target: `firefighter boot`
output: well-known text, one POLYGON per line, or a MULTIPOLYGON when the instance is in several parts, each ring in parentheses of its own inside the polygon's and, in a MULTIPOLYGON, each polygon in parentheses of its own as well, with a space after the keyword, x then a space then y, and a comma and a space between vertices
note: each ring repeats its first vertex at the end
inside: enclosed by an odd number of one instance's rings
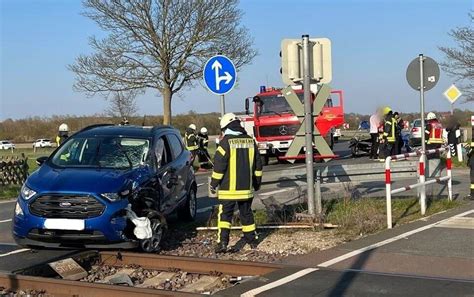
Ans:
POLYGON ((221 242, 217 244, 215 248, 215 253, 224 253, 228 252, 228 243, 224 242, 221 242))
POLYGON ((251 232, 244 234, 244 237, 247 243, 248 245, 249 243, 250 248, 253 250, 257 249, 258 243, 258 234, 255 232, 251 232))

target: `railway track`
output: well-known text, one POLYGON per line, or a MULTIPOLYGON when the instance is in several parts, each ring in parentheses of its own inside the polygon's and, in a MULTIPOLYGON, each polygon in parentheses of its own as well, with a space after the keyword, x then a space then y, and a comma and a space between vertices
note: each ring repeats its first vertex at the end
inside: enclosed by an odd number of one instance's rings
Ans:
POLYGON ((212 294, 224 289, 237 285, 242 281, 269 273, 282 268, 283 265, 252 262, 228 261, 222 260, 133 253, 125 253, 106 251, 102 252, 91 251, 79 253, 71 257, 87 271, 87 276, 77 281, 65 280, 60 278, 46 263, 25 269, 14 274, 0 274, 0 293, 13 292, 25 292, 31 296, 112 296, 116 297, 127 296, 194 296, 198 294, 212 294))

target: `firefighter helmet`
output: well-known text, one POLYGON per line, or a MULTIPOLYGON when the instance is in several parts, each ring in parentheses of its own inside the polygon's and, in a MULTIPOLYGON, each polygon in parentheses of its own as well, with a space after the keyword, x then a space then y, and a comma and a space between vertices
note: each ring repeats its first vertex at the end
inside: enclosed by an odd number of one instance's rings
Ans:
POLYGON ((197 128, 195 124, 190 124, 188 127, 193 130, 196 130, 197 128))
POLYGON ((433 112, 429 112, 427 115, 427 120, 432 120, 437 118, 436 114, 433 112))
POLYGON ((68 132, 69 130, 69 128, 67 124, 63 123, 59 126, 59 131, 62 132, 68 132))
POLYGON ((388 113, 392 111, 390 107, 386 106, 388 107, 385 107, 382 109, 383 115, 387 115, 388 113))
POLYGON ((200 133, 205 135, 206 133, 207 135, 208 131, 206 127, 203 127, 200 129, 200 133))
POLYGON ((227 127, 231 122, 235 121, 239 121, 239 118, 233 113, 227 113, 221 118, 220 123, 220 128, 223 129, 227 127))

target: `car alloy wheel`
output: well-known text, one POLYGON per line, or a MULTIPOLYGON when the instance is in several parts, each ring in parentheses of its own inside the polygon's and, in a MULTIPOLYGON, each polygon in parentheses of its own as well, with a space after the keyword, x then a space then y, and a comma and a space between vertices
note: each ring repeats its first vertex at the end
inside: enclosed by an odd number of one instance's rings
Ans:
POLYGON ((189 213, 191 218, 195 218, 196 214, 197 207, 197 203, 196 192, 192 189, 191 188, 189 195, 188 200, 189 198, 189 208, 188 206, 189 213))
POLYGON ((149 218, 151 225, 152 233, 152 237, 147 239, 140 240, 140 246, 143 251, 149 253, 158 252, 160 249, 160 243, 163 236, 163 225, 161 219, 159 215, 153 212, 151 212, 146 216, 149 218))

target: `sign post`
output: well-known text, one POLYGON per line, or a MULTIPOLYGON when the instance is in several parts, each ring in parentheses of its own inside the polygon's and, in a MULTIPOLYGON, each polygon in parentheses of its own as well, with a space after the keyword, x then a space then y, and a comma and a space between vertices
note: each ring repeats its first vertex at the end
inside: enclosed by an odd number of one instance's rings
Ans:
POLYGON ((225 100, 224 95, 232 90, 235 84, 236 80, 236 69, 234 65, 230 59, 225 56, 221 55, 217 55, 210 58, 206 63, 204 67, 203 74, 203 78, 206 85, 209 90, 213 93, 220 96, 221 112, 222 117, 225 113, 225 100))
MULTIPOLYGON (((434 87, 438 82, 440 75, 439 67, 436 61, 419 53, 419 57, 412 60, 407 69, 406 74, 407 81, 412 88, 420 91, 420 106, 421 128, 421 138, 422 154, 420 157, 420 163, 419 174, 420 176, 419 181, 424 183, 425 177, 425 153, 426 149, 425 136, 425 118, 424 93, 434 87)), ((425 185, 422 185, 420 191, 420 206, 422 215, 424 215, 426 210, 426 198, 425 185)))
POLYGON ((308 212, 312 217, 315 213, 314 196, 314 173, 313 142, 313 129, 314 123, 312 113, 311 92, 310 88, 311 80, 310 74, 309 35, 302 35, 303 55, 303 88, 304 92, 305 136, 305 157, 307 177, 308 212))

